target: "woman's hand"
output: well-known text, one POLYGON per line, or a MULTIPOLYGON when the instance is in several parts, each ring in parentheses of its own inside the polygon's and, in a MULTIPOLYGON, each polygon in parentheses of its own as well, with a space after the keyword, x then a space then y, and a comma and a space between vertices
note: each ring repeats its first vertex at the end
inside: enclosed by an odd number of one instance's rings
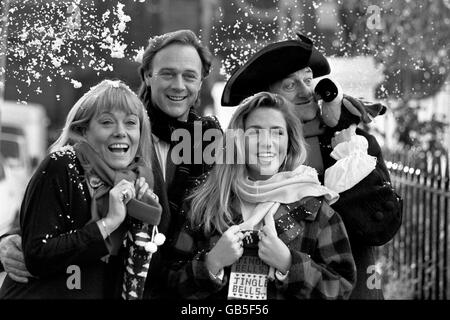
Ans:
POLYGON ((126 205, 131 199, 136 197, 136 192, 133 183, 123 179, 112 188, 109 193, 109 210, 107 216, 103 219, 105 223, 108 234, 111 234, 114 230, 118 228, 120 224, 124 221, 126 214, 126 205))
POLYGON ((146 182, 144 177, 139 177, 141 178, 136 179, 135 185, 136 195, 137 193, 136 199, 141 200, 142 198, 146 193, 157 202, 159 201, 158 197, 149 187, 148 183, 146 182))
POLYGON ((231 227, 225 232, 223 234, 216 244, 207 255, 206 260, 206 264, 209 271, 213 274, 218 274, 223 268, 232 264, 238 260, 242 256, 243 252, 243 242, 244 234, 240 230, 239 226, 236 225, 231 227))
POLYGON ((273 267, 283 273, 285 273, 290 269, 292 260, 291 254, 289 249, 286 245, 278 236, 279 235, 273 233, 270 228, 266 224, 260 231, 258 246, 258 255, 260 259, 270 266, 273 267))

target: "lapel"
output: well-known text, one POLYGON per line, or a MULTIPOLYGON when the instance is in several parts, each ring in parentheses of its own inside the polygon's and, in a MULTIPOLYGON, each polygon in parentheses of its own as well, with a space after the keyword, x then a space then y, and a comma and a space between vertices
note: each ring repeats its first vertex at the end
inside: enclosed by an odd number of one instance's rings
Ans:
POLYGON ((166 180, 165 178, 166 184, 165 182, 167 190, 170 190, 175 174, 177 166, 173 163, 172 158, 172 153, 173 147, 171 146, 167 154, 166 161, 166 170, 165 174, 166 180))
POLYGON ((281 204, 274 216, 276 229, 278 234, 278 237, 287 245, 296 238, 304 234, 306 224, 315 221, 319 210, 322 204, 322 200, 314 197, 307 197, 299 201, 289 204, 281 204))
POLYGON ((154 147, 152 147, 152 168, 154 179, 154 190, 155 194, 159 197, 159 202, 162 207, 161 221, 158 227, 160 232, 165 233, 168 229, 171 218, 171 214, 168 200, 167 189, 161 167, 155 151, 154 147))

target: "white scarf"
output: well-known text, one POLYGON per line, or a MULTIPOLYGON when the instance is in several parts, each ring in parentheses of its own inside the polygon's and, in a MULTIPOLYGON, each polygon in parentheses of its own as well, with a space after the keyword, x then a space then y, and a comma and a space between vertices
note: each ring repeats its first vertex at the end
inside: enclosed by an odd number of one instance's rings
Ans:
POLYGON ((308 166, 301 165, 292 171, 280 172, 265 180, 251 181, 247 176, 242 182, 237 185, 237 195, 239 199, 245 203, 256 206, 248 220, 241 224, 241 230, 248 230, 252 228, 264 219, 265 224, 269 226, 272 231, 276 233, 273 216, 281 203, 292 203, 309 196, 316 197, 324 196, 327 201, 332 204, 338 200, 339 194, 321 185, 316 170, 308 166))

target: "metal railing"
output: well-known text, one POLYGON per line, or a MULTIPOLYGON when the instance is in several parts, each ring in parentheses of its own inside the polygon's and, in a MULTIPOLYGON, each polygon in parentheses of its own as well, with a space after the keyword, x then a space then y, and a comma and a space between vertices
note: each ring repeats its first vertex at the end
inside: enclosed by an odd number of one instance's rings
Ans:
POLYGON ((413 284, 414 290, 413 298, 420 299, 447 299, 450 295, 450 273, 448 269, 449 245, 449 220, 450 209, 449 202, 450 198, 449 179, 449 154, 410 151, 394 152, 385 149, 384 154, 386 163, 391 174, 392 184, 403 199, 403 224, 394 239, 380 249, 391 264, 397 276, 402 276, 413 284))

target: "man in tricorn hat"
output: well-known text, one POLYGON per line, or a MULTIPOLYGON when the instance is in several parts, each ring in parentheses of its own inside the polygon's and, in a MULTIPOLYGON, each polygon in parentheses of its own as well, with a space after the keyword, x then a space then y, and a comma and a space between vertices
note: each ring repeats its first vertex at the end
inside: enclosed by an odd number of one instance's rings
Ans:
MULTIPOLYGON (((358 100, 344 95, 344 104, 350 108, 341 107, 339 121, 334 128, 327 127, 323 121, 313 86, 313 78, 324 76, 330 73, 330 67, 327 60, 313 45, 312 40, 299 34, 297 39, 271 43, 256 53, 241 67, 235 71, 225 85, 222 97, 222 106, 235 106, 245 98, 261 91, 268 91, 282 95, 294 104, 295 112, 303 124, 305 137, 309 145, 308 159, 307 164, 317 169, 323 183, 326 169, 338 164, 331 154, 334 148, 342 142, 352 143, 352 137, 368 140, 368 157, 374 159, 373 168, 359 179, 339 190, 341 199, 332 206, 342 217, 349 234, 352 250, 357 267, 357 282, 350 299, 383 299, 381 287, 380 275, 375 273, 376 246, 380 246, 390 240, 396 233, 401 223, 402 202, 391 186, 389 174, 384 162, 379 145, 374 137, 361 129, 352 130, 346 129, 349 123, 370 122, 367 110, 382 110, 381 105, 373 105, 369 107, 358 100)), ((354 168, 344 174, 351 176, 358 169, 354 168)))

